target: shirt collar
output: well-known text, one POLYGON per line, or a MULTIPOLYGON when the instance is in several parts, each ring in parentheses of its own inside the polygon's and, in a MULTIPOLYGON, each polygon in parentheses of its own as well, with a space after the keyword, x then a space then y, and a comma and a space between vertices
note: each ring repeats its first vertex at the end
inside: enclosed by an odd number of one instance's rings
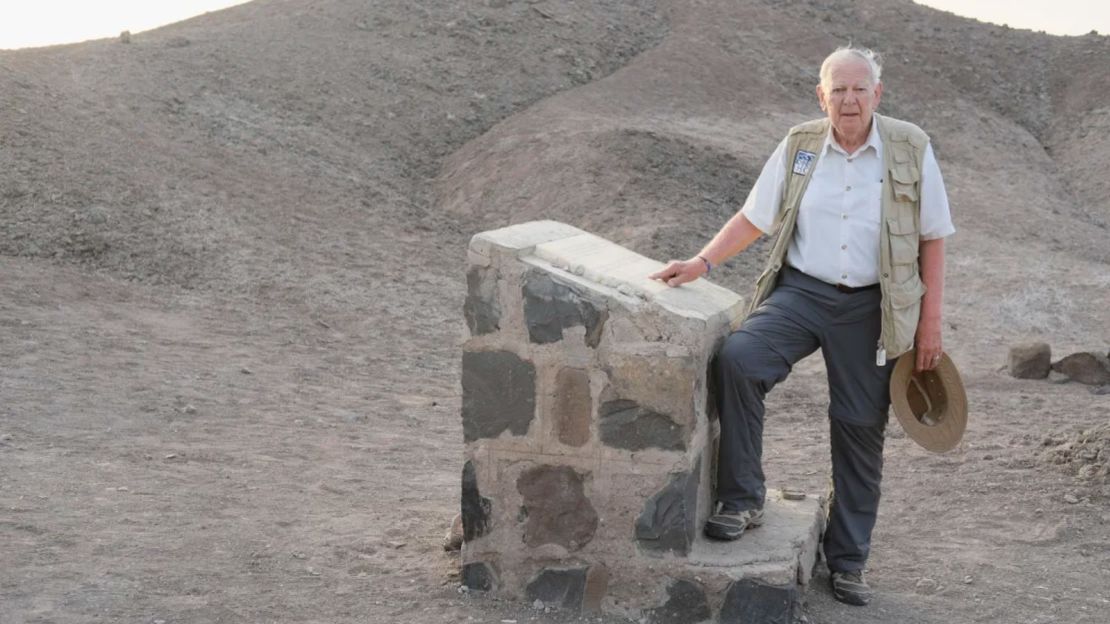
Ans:
MULTIPOLYGON (((878 128, 878 121, 873 114, 871 126, 867 139, 864 144, 857 149, 855 155, 861 154, 869 147, 874 149, 877 156, 882 156, 882 143, 879 137, 878 128)), ((830 124, 822 150, 832 149, 846 156, 851 156, 834 140, 833 129, 830 124)))

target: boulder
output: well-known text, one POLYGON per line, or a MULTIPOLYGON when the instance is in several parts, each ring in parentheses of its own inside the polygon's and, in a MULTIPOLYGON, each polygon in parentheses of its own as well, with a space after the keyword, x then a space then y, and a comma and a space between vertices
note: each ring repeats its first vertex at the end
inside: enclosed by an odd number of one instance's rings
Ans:
POLYGON ((1012 346, 1009 352, 1008 367, 1011 376, 1021 379, 1043 379, 1047 377, 1050 369, 1051 361, 1051 351, 1048 344, 1041 342, 1035 342, 1012 346))
POLYGON ((1052 370, 1065 374, 1074 381, 1095 386, 1110 384, 1110 359, 1103 355, 1091 352, 1082 352, 1069 355, 1051 365, 1052 370))

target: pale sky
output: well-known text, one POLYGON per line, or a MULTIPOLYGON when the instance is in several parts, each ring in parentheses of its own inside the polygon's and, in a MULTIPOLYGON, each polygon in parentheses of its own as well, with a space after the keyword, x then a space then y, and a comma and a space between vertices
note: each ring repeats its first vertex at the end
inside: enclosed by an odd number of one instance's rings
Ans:
POLYGON ((1103 35, 1110 35, 1110 1, 1106 0, 914 0, 920 4, 965 16, 1018 28, 1045 32, 1056 35, 1084 35, 1095 29, 1103 35))
MULTIPOLYGON (((117 36, 124 29, 136 33, 185 19, 205 12, 243 3, 248 0, 0 0, 0 49, 43 46, 117 36)), ((1105 35, 1110 34, 1110 0, 918 0, 923 4, 962 15, 1013 27, 1040 30, 1059 35, 1082 35, 1094 29, 1105 35)))
POLYGON ((207 12, 245 3, 248 0, 0 0, 0 49, 44 46, 117 36, 125 30, 135 33, 176 22, 207 12))

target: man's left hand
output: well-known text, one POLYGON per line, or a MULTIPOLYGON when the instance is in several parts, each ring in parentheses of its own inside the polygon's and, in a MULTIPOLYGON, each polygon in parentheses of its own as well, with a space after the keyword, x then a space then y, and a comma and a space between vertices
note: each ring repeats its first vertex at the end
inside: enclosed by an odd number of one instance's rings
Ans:
POLYGON ((915 340, 916 350, 915 372, 934 369, 939 364, 942 352, 942 341, 941 320, 937 318, 930 319, 922 318, 918 324, 915 340))

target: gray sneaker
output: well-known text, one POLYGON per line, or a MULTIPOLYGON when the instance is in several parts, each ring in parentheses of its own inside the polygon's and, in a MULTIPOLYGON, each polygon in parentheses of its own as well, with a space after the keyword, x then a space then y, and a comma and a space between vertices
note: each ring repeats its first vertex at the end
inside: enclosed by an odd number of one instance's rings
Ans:
POLYGON ((830 577, 834 598, 843 603, 859 606, 867 605, 871 601, 873 593, 863 576, 863 571, 850 571, 848 572, 832 572, 830 577))
POLYGON ((739 539, 747 528, 760 526, 763 521, 763 510, 759 509, 740 511, 729 511, 719 508, 717 512, 708 519, 703 530, 706 536, 713 539, 729 541, 739 539))

